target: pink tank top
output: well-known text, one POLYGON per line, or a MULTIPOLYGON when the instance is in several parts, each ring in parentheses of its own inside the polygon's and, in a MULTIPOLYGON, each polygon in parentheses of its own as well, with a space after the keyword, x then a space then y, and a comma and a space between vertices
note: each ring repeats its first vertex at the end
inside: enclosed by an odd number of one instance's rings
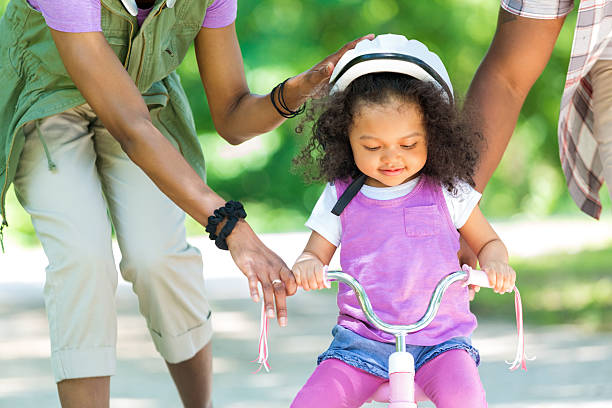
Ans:
MULTIPOLYGON (((354 277, 363 285, 375 311, 382 320, 391 324, 410 324, 420 319, 426 311, 432 292, 439 281, 448 274, 461 269, 457 257, 459 246, 459 234, 452 222, 439 184, 422 177, 410 194, 391 200, 378 200, 369 198, 359 192, 346 207, 340 216, 342 227, 340 251, 340 260, 343 271, 354 277)), ((407 344, 428 346, 438 344, 457 336, 470 336, 476 326, 476 319, 469 309, 468 289, 455 282, 446 292, 437 316, 429 326, 419 332, 407 335, 406 340, 407 344)), ((364 337, 383 342, 395 342, 394 336, 383 332, 370 325, 362 311, 352 290, 344 284, 340 284, 337 299, 339 310, 338 323, 364 337)), ((340 197, 348 185, 345 181, 335 181, 337 196, 340 197)))

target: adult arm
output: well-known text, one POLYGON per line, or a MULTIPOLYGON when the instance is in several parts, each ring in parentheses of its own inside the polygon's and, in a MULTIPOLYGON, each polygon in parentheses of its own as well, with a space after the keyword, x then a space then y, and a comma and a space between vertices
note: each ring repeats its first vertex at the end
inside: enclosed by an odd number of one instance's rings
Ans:
MULTIPOLYGON (((244 66, 234 24, 221 28, 202 28, 195 40, 195 51, 201 77, 206 93, 212 118, 217 132, 231 144, 239 144, 257 135, 271 131, 280 125, 285 119, 279 115, 270 100, 269 95, 258 95, 250 92, 244 72, 244 66)), ((306 100, 316 94, 327 82, 335 65, 344 53, 355 46, 357 42, 365 38, 373 38, 372 34, 348 43, 335 53, 329 56, 308 70, 288 80, 284 88, 285 99, 289 108, 294 110, 301 106, 306 100)))
MULTIPOLYGON (((566 16, 552 19, 535 19, 517 16, 500 7, 496 32, 489 49, 479 67, 469 88, 466 98, 466 110, 476 116, 486 143, 474 179, 478 191, 483 192, 488 182, 499 163, 514 131, 519 114, 528 93, 548 62, 566 16)), ((476 256, 461 238, 461 246, 459 257, 461 263, 476 267, 476 256)))
POLYGON ((514 131, 520 110, 528 93, 548 62, 565 17, 544 20, 516 16, 500 8, 497 28, 489 50, 480 65, 469 88, 466 100, 466 107, 477 116, 487 145, 481 157, 481 162, 475 176, 476 188, 482 192, 500 161, 514 131))
MULTIPOLYGON (((173 146, 153 125, 146 105, 134 83, 112 50, 101 32, 69 33, 51 30, 57 48, 67 70, 79 90, 109 131, 115 137, 132 161, 138 165, 168 197, 203 226, 207 225, 207 219, 215 209, 224 205, 225 201, 207 186, 173 146)), ((246 222, 240 221, 227 239, 231 254, 237 265, 248 278, 252 299, 259 301, 257 282, 261 282, 268 315, 274 316, 274 300, 276 300, 277 315, 281 324, 286 324, 286 308, 285 295, 294 293, 296 289, 295 281, 284 262, 261 242, 246 222), (274 279, 281 279, 283 283, 272 285, 274 279)))

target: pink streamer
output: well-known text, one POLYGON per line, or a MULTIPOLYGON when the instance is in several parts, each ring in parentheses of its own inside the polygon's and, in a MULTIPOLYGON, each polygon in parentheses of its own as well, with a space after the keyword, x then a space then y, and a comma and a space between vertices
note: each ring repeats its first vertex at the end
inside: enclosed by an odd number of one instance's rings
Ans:
POLYGON ((268 343, 267 339, 268 333, 268 318, 265 312, 265 305, 263 301, 262 304, 260 324, 259 349, 259 353, 258 357, 250 362, 255 362, 260 364, 259 368, 252 373, 257 373, 263 368, 268 372, 270 372, 270 366, 268 362, 268 343))
MULTIPOLYGON (((531 358, 527 358, 525 352, 525 344, 523 322, 523 318, 522 303, 520 293, 517 287, 515 285, 513 289, 515 296, 515 307, 517 327, 517 333, 518 337, 517 342, 517 348, 514 361, 510 362, 506 361, 506 363, 510 365, 509 370, 517 370, 519 367, 526 371, 526 360, 535 360, 535 357, 531 358)), ((464 285, 465 287, 470 280, 473 269, 469 265, 465 264, 461 267, 467 274, 464 285)), ((487 288, 491 286, 487 284, 487 288)), ((484 280, 482 284, 484 287, 484 280)))
POLYGON ((519 367, 526 371, 526 360, 535 360, 535 357, 531 358, 526 358, 525 347, 524 333, 523 322, 523 315, 521 297, 518 288, 515 286, 513 290, 515 295, 515 306, 517 326, 518 341, 517 348, 514 361, 510 362, 506 361, 506 363, 510 365, 509 370, 515 370, 519 368, 519 367))

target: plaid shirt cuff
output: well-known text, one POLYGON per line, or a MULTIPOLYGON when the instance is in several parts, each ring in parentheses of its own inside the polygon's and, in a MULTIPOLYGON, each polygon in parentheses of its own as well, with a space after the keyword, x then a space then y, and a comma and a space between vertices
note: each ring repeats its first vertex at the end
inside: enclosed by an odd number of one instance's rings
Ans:
POLYGON ((573 0, 501 0, 501 8, 515 15, 523 17, 538 19, 556 19, 564 16, 571 12, 574 6, 573 0))

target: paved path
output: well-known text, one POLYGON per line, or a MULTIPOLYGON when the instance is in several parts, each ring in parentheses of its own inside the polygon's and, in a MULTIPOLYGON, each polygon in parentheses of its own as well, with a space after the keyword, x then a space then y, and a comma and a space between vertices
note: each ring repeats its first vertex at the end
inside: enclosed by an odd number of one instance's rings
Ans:
MULTIPOLYGON (((216 332, 214 340, 214 399, 216 407, 285 408, 312 370, 317 354, 328 345, 336 313, 335 298, 329 293, 301 293, 289 300, 289 327, 282 329, 272 326, 270 336, 272 373, 253 374, 254 365, 250 361, 256 356, 259 316, 259 306, 245 298, 247 291, 245 281, 231 265, 231 259, 202 239, 195 239, 207 260, 207 286, 214 310, 213 321, 216 332)), ((508 372, 504 360, 513 358, 515 328, 512 322, 481 321, 473 341, 480 350, 482 358, 480 373, 487 392, 490 408, 565 408, 574 407, 595 408, 612 407, 612 334, 591 334, 571 326, 527 327, 528 352, 538 358, 530 363, 528 372, 508 372)), ((8 256, 0 256, 0 408, 59 407, 50 371, 48 331, 41 295, 44 257, 40 249, 24 250, 8 242, 7 247, 8 256)), ((111 408, 165 408, 180 407, 177 395, 163 363, 153 348, 142 318, 138 315, 136 298, 125 283, 120 285, 117 296, 119 329, 117 374, 111 382, 111 408)), ((584 247, 594 247, 612 240, 612 222, 608 220, 600 223, 566 221, 560 225, 556 223, 521 223, 495 224, 512 252, 526 257, 554 251, 576 251, 584 247), (566 236, 581 237, 572 243, 560 238, 561 232, 566 236)), ((307 238, 306 233, 267 235, 263 240, 291 263, 307 238)))

